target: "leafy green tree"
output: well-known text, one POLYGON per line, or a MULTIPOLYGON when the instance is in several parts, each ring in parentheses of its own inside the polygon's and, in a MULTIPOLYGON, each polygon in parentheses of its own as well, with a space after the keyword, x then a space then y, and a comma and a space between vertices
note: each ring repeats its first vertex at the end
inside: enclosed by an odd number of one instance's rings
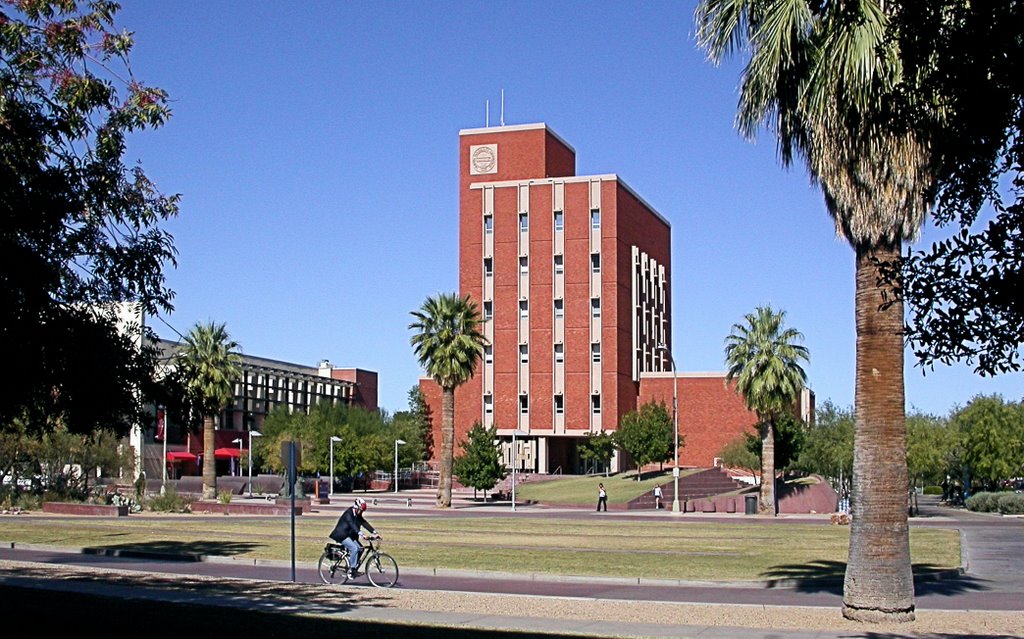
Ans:
POLYGON ((817 474, 827 479, 839 495, 845 496, 850 494, 853 464, 854 428, 855 420, 852 409, 839 407, 829 400, 816 407, 815 422, 804 431, 804 443, 795 463, 795 468, 805 472, 817 474))
POLYGON ((763 306, 746 315, 743 323, 734 324, 731 333, 726 339, 725 357, 728 368, 727 382, 735 381, 735 390, 744 398, 747 408, 757 413, 760 421, 758 425, 761 438, 761 483, 759 505, 760 513, 776 516, 777 508, 775 493, 775 440, 776 424, 787 414, 791 414, 802 390, 806 383, 806 374, 799 362, 809 360, 808 350, 796 341, 802 339, 801 333, 784 325, 785 311, 775 312, 771 307, 763 306))
POLYGON ((761 468, 760 451, 760 439, 749 432, 731 441, 718 453, 725 467, 745 470, 750 473, 751 477, 756 477, 757 471, 761 468), (753 442, 754 448, 750 447, 753 442))
POLYGON ((595 468, 599 466, 604 467, 606 476, 615 451, 615 437, 610 433, 602 431, 597 433, 587 433, 577 446, 581 460, 589 467, 592 463, 595 468))
MULTIPOLYGON (((631 456, 638 469, 637 481, 641 480, 641 470, 646 464, 667 460, 672 456, 674 442, 672 421, 669 412, 663 403, 647 402, 637 410, 626 413, 622 418, 618 429, 613 436, 616 444, 631 456)), ((684 438, 680 437, 680 449, 684 444, 684 438)))
POLYGON ((16 375, 8 376, 0 401, 0 428, 8 428, 17 417, 36 432, 61 426, 76 434, 108 427, 123 435, 142 414, 142 395, 153 376, 154 352, 136 347, 144 327, 137 325, 121 333, 114 313, 121 302, 137 302, 147 313, 170 309, 171 292, 164 287, 163 264, 175 264, 172 237, 158 225, 177 214, 178 196, 162 196, 140 166, 127 167, 123 160, 128 134, 160 126, 170 117, 166 93, 135 78, 129 60, 133 42, 131 32, 115 29, 116 3, 67 0, 34 0, 4 3, 0 15, 0 189, 0 357, 16 375))
POLYGON ((464 297, 442 293, 434 297, 428 297, 420 309, 411 313, 415 319, 408 327, 415 332, 410 341, 418 360, 428 375, 440 386, 442 393, 442 438, 440 456, 439 481, 436 504, 440 508, 448 508, 451 504, 451 483, 453 458, 455 389, 470 379, 474 373, 487 340, 481 331, 483 321, 477 306, 468 295, 464 297))
POLYGON ((491 489, 507 476, 507 471, 502 462, 499 450, 495 443, 496 438, 495 430, 484 427, 480 422, 476 422, 468 433, 467 439, 462 445, 462 454, 454 459, 453 474, 459 478, 461 484, 474 488, 474 499, 477 490, 487 491, 491 489))
POLYGON ((923 99, 942 106, 947 116, 941 134, 931 137, 936 149, 939 199, 934 221, 953 230, 949 238, 908 255, 903 288, 908 308, 908 337, 921 366, 965 360, 982 376, 1021 370, 1020 346, 1024 341, 1024 306, 1020 301, 1024 278, 1024 190, 1020 189, 1024 162, 1024 88, 1018 64, 1024 57, 1024 40, 1020 36, 1020 26, 1024 21, 1024 5, 1015 0, 972 2, 949 0, 938 2, 899 2, 893 31, 902 35, 903 61, 908 77, 921 77, 923 99), (984 207, 988 220, 980 215, 984 207))
POLYGON ((418 386, 413 386, 408 393, 408 410, 395 413, 390 420, 398 439, 402 439, 408 443, 399 449, 400 465, 405 466, 429 458, 432 452, 432 440, 427 403, 418 386))
POLYGON ((915 411, 907 415, 907 465, 912 488, 941 484, 950 470, 950 464, 958 444, 958 436, 956 428, 950 424, 948 419, 915 411))
POLYGON ((934 199, 936 184, 933 138, 943 122, 940 103, 922 99, 916 85, 922 77, 904 74, 900 33, 894 30, 893 16, 907 3, 870 0, 853 3, 814 2, 807 0, 701 0, 696 13, 698 41, 715 63, 736 51, 750 56, 743 72, 737 118, 741 132, 752 139, 764 125, 776 135, 783 165, 801 157, 812 180, 820 187, 836 229, 855 251, 856 405, 853 518, 844 592, 843 615, 859 621, 911 621, 915 615, 905 492, 906 485, 903 302, 896 292, 901 288, 898 273, 886 283, 887 273, 900 258, 903 241, 915 238, 934 199), (916 113, 912 123, 903 114, 916 113))
POLYGON ((999 490, 999 481, 1024 476, 1024 408, 1020 403, 1006 402, 998 395, 974 397, 967 406, 953 414, 951 419, 957 428, 960 436, 962 462, 972 483, 982 484, 989 491, 999 490))
POLYGON ((224 324, 197 323, 184 339, 182 348, 177 355, 177 369, 186 386, 189 402, 202 417, 204 446, 202 475, 203 479, 203 499, 212 499, 216 497, 215 430, 216 417, 232 398, 233 384, 240 376, 240 357, 236 351, 238 344, 231 339, 224 324))

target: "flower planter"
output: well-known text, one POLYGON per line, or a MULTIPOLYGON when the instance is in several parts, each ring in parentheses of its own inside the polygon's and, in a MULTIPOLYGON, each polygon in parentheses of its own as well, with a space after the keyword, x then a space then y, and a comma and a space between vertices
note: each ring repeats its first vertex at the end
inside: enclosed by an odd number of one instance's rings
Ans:
POLYGON ((123 517, 129 515, 129 506, 125 505, 116 506, 70 502, 43 502, 43 513, 93 516, 118 517, 123 517))

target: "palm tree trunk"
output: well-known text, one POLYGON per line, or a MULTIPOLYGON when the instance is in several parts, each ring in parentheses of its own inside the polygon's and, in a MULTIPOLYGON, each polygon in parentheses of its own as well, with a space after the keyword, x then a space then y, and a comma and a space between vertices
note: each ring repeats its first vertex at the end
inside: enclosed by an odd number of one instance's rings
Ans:
POLYGON ((203 438, 204 442, 203 465, 202 473, 203 483, 202 495, 203 499, 212 499, 216 498, 216 471, 215 448, 215 425, 214 416, 204 416, 203 425, 203 438))
POLYGON ((774 429, 771 421, 765 420, 761 422, 762 454, 759 514, 775 516, 775 479, 774 456, 774 429))
POLYGON ((898 260, 900 247, 896 245, 870 248, 858 247, 856 270, 856 357, 855 426, 852 511, 849 557, 845 576, 843 613, 846 618, 870 622, 914 620, 914 590, 910 556, 907 511, 908 473, 906 463, 904 378, 903 305, 899 301, 883 309, 883 289, 879 284, 879 264, 898 260))
POLYGON ((442 442, 440 460, 439 484, 436 499, 436 506, 440 508, 448 508, 451 504, 454 435, 454 388, 442 388, 442 442))

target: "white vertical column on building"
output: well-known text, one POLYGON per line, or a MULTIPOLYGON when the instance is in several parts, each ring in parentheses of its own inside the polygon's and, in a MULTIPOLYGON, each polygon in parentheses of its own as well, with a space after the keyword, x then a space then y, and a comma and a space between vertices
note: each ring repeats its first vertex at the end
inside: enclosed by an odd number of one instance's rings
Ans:
MULTIPOLYGON (((590 357, 590 393, 591 397, 590 416, 590 432, 600 432, 602 428, 603 405, 600 362, 594 362, 594 345, 602 351, 604 346, 601 338, 602 318, 604 311, 601 290, 601 279, 591 277, 590 282, 590 343, 587 347, 590 357), (602 411, 595 410, 595 396, 602 411)), ((589 184, 589 194, 591 214, 589 253, 600 253, 601 245, 602 229, 606 222, 603 218, 601 191, 601 179, 592 179, 589 184)))
POLYGON ((519 215, 518 254, 519 258, 518 295, 520 308, 518 326, 518 371, 519 401, 518 428, 529 432, 530 391, 529 378, 529 316, 530 312, 529 269, 530 253, 529 249, 530 239, 529 227, 532 222, 530 218, 530 183, 518 184, 518 205, 519 215), (525 411, 523 405, 524 397, 526 402, 525 411), (526 361, 524 364, 524 352, 526 361))
MULTIPOLYGON (((553 395, 551 402, 553 432, 557 434, 565 434, 565 364, 564 321, 564 271, 565 267, 564 244, 565 211, 564 200, 565 182, 555 180, 552 184, 552 272, 552 306, 553 310, 552 331, 552 344, 553 372, 552 389, 553 395), (557 409, 557 402, 561 402, 561 413, 557 409), (558 312, 561 304, 561 316, 558 312)), ((546 467, 546 454, 540 454, 541 461, 546 467)))
MULTIPOLYGON (((492 270, 497 267, 494 263, 494 186, 485 186, 482 190, 482 217, 481 232, 483 237, 482 246, 482 258, 490 261, 492 270)), ((493 362, 493 346, 491 346, 489 360, 485 353, 485 358, 482 385, 481 412, 481 420, 484 426, 490 428, 493 424, 494 367, 493 362)), ((492 274, 489 283, 485 277, 485 285, 483 291, 483 303, 493 309, 494 291, 492 274)), ((483 332, 488 344, 493 344, 494 336, 494 320, 485 321, 483 332)))

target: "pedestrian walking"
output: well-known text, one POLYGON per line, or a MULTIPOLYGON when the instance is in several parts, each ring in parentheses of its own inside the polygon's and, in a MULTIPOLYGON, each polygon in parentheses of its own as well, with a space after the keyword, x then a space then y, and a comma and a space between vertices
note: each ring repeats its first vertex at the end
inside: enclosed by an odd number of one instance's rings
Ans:
POLYGON ((661 485, 656 485, 653 492, 654 497, 655 501, 655 509, 662 509, 662 499, 663 495, 661 485))
POLYGON ((599 483, 598 497, 597 510, 599 512, 603 509, 606 513, 607 509, 607 493, 604 487, 603 483, 599 483))

